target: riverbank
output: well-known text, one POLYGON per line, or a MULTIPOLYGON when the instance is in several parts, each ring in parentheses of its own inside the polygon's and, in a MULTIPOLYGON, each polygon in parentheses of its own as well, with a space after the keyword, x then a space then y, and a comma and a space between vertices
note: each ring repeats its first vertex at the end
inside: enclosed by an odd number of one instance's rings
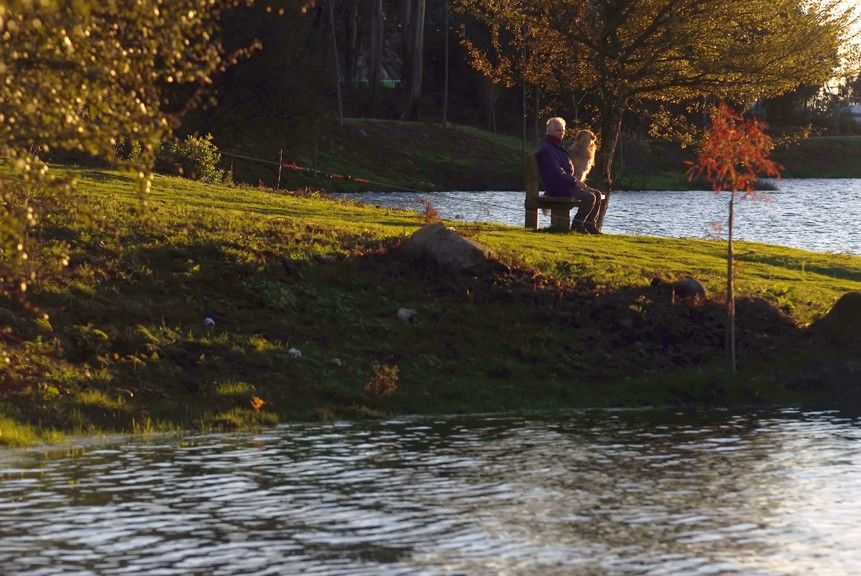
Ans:
MULTIPOLYGON (((315 134, 278 134, 277 127, 234 125, 216 134, 216 141, 225 153, 223 167, 233 171, 237 181, 275 187, 278 177, 277 163, 280 154, 285 162, 324 173, 345 174, 371 180, 378 184, 362 186, 291 170, 282 170, 282 187, 288 189, 308 187, 339 191, 403 188, 421 190, 519 190, 523 188, 523 146, 519 138, 461 125, 451 125, 446 128, 439 124, 354 118, 315 134), (249 161, 238 156, 258 158, 270 163, 249 161)), ((679 190, 709 188, 704 182, 689 182, 686 163, 694 153, 692 149, 680 150, 677 145, 626 135, 618 147, 616 165, 617 190, 679 190)), ((861 178, 861 136, 813 137, 775 152, 773 157, 785 167, 785 177, 861 178)), ((534 152, 534 146, 528 143, 526 153, 534 152)))
POLYGON ((803 327, 823 315, 845 292, 861 290, 861 258, 740 242, 738 248, 740 377, 731 380, 723 370, 723 315, 719 295, 725 279, 723 242, 608 235, 600 237, 530 231, 502 226, 453 223, 459 230, 492 248, 499 264, 492 273, 462 277, 399 259, 397 246, 424 222, 413 213, 327 199, 315 193, 287 194, 264 189, 205 185, 176 178, 156 177, 145 216, 140 216, 134 177, 113 171, 56 169, 79 178, 79 190, 97 218, 82 220, 66 212, 40 225, 40 251, 67 250, 69 267, 34 284, 29 296, 39 313, 25 313, 12 302, 0 302, 4 330, 0 343, 8 362, 0 384, 0 444, 28 443, 70 432, 229 428, 291 420, 393 414, 477 412, 620 406, 669 405, 692 408, 759 403, 839 402, 854 367, 852 354, 819 343, 803 327), (695 305, 674 303, 669 289, 651 284, 656 275, 669 281, 689 274, 699 278, 713 298, 695 305), (416 309, 415 321, 407 324, 398 317, 398 308, 416 309))

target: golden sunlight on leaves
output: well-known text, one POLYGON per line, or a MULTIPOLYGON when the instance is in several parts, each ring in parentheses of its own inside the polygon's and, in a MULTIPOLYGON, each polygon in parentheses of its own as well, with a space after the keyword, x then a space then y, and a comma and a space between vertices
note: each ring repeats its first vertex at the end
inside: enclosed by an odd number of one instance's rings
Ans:
POLYGON ((396 391, 398 386, 399 368, 395 365, 390 365, 374 363, 373 368, 373 373, 371 377, 364 387, 364 392, 373 399, 377 400, 389 397, 396 391))
MULTIPOLYGON (((117 146, 133 140, 143 152, 127 163, 140 170, 139 187, 142 197, 149 192, 155 149, 169 136, 183 114, 201 102, 214 74, 248 50, 227 56, 217 40, 221 13, 244 0, 141 0, 133 3, 120 0, 0 0, 0 154, 20 177, 19 182, 0 182, 0 255, 25 242, 37 214, 45 214, 52 202, 34 191, 50 189, 65 206, 75 203, 74 182, 56 180, 42 160, 56 150, 75 152, 121 164, 117 146)), ((0 259, 0 296, 22 295, 32 264, 0 259)))
POLYGON ((266 404, 265 400, 257 396, 252 396, 250 402, 251 405, 254 410, 259 412, 266 404))
POLYGON ((774 147, 773 141, 765 132, 766 125, 755 118, 745 120, 725 103, 721 103, 711 114, 711 126, 702 147, 697 163, 692 165, 688 173, 690 179, 702 175, 711 181, 716 191, 726 190, 752 192, 758 174, 779 178, 782 167, 767 157, 774 147))
POLYGON ((755 118, 745 119, 722 101, 711 113, 711 123, 697 161, 688 172, 690 178, 703 175, 711 181, 715 192, 730 189, 728 224, 727 279, 726 306, 728 320, 726 324, 726 347, 731 374, 736 374, 735 313, 735 270, 733 236, 734 230, 734 209, 736 191, 742 191, 749 196, 753 196, 755 183, 758 174, 779 178, 782 167, 768 158, 774 147, 773 141, 765 132, 766 125, 755 118))

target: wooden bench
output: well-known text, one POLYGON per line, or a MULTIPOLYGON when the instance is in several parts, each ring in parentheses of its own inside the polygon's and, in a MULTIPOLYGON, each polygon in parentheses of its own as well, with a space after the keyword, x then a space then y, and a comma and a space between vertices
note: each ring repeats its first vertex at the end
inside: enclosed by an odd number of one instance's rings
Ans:
POLYGON ((525 172, 526 176, 525 219, 525 227, 531 229, 538 229, 538 210, 543 208, 550 209, 551 217, 551 228, 565 230, 569 230, 571 223, 571 209, 580 205, 580 201, 576 198, 547 196, 539 194, 540 179, 535 156, 530 154, 526 159, 525 172))

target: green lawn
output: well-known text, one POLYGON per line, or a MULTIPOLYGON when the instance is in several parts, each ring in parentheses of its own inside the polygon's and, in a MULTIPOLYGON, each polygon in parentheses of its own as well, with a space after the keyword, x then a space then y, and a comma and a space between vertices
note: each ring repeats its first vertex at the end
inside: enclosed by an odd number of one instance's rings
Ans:
POLYGON ((569 408, 573 407, 819 401, 823 391, 794 385, 814 356, 802 327, 823 314, 844 292, 861 290, 861 258, 747 243, 738 243, 739 293, 765 300, 743 300, 739 307, 740 377, 732 380, 723 371, 721 293, 725 271, 723 242, 626 236, 581 236, 482 224, 451 224, 493 249, 500 265, 491 272, 464 277, 400 259, 396 246, 424 223, 417 214, 325 198, 316 193, 287 194, 265 189, 205 185, 176 178, 156 177, 143 216, 133 177, 118 172, 54 167, 57 172, 76 176, 90 219, 63 212, 40 223, 40 251, 67 250, 70 267, 33 284, 30 299, 47 321, 11 302, 0 303, 0 313, 11 330, 0 343, 9 361, 0 394, 0 443, 26 443, 57 431, 137 430, 247 426, 287 419, 388 414, 569 408), (700 279, 714 299, 697 305, 673 304, 668 290, 649 285, 655 276, 670 279, 689 274, 700 279), (397 390, 389 397, 376 396, 372 384, 392 383, 395 366, 397 390), (416 323, 407 326, 395 315, 400 306, 417 309, 416 323), (251 407, 252 396, 266 401, 261 411, 251 407))

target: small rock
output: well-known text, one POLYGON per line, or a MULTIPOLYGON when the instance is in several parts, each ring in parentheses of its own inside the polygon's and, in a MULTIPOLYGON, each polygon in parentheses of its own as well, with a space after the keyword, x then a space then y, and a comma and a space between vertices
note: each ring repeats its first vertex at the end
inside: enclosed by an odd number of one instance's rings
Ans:
POLYGON ((211 328, 215 326, 215 322, 213 318, 209 317, 206 317, 203 321, 203 325, 208 328, 211 328))
POLYGON ((297 359, 302 357, 302 353, 299 349, 295 348, 290 348, 288 351, 288 355, 293 358, 297 358, 297 359))
POLYGON ((331 364, 335 366, 340 367, 344 364, 343 363, 339 358, 332 358, 330 361, 331 364))
POLYGON ((672 283, 672 287, 675 298, 685 299, 694 298, 706 299, 706 291, 704 287, 699 281, 692 277, 688 277, 672 283))
POLYGON ((299 269, 297 263, 290 259, 285 257, 281 258, 281 263, 285 274, 289 276, 297 273, 299 269))
POLYGON ((402 307, 398 309, 397 314, 398 318, 402 320, 405 324, 413 324, 417 315, 417 310, 408 308, 402 307))

